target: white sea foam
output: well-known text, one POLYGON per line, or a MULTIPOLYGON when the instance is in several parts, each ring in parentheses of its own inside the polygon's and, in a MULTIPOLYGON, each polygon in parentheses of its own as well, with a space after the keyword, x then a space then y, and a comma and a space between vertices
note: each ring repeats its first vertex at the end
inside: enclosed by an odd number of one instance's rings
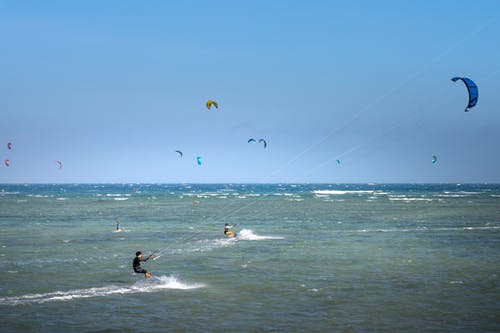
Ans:
POLYGON ((416 198, 398 197, 390 197, 389 200, 394 201, 402 201, 406 202, 421 201, 431 202, 435 199, 425 198, 416 198))
POLYGON ((237 237, 238 239, 247 240, 264 240, 279 239, 283 239, 283 237, 277 236, 263 236, 255 234, 252 230, 248 229, 243 229, 238 233, 237 237))
POLYGON ((455 192, 447 191, 442 192, 445 194, 455 194, 459 193, 457 194, 470 195, 474 195, 481 194, 484 192, 467 191, 461 191, 455 192))
POLYGON ((463 281, 459 280, 455 280, 453 281, 449 281, 449 284, 463 284, 463 281))
POLYGON ((375 191, 367 190, 314 190, 313 193, 318 196, 337 195, 356 194, 373 194, 374 192, 375 191))
MULTIPOLYGON (((21 193, 19 192, 14 192, 4 191, 0 191, 0 195, 16 195, 21 193)), ((27 196, 31 196, 33 195, 29 195, 27 196)))
POLYGON ((46 293, 32 294, 17 296, 6 297, 0 298, 0 305, 38 304, 55 301, 67 301, 77 299, 97 297, 104 297, 112 295, 156 292, 167 289, 182 290, 190 290, 205 287, 205 285, 200 283, 189 283, 183 282, 172 276, 161 276, 157 277, 153 277, 149 280, 144 281, 140 281, 130 286, 120 286, 112 285, 101 287, 82 289, 78 289, 66 291, 58 291, 46 293))
POLYGON ((128 197, 116 197, 114 198, 113 199, 113 200, 118 201, 125 201, 129 199, 128 197))

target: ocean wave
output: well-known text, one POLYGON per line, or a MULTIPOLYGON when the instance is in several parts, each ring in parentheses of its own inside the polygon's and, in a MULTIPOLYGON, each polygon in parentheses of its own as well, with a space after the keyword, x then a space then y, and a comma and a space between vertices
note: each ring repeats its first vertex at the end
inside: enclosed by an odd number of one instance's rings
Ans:
POLYGON ((449 227, 441 227, 431 228, 423 226, 424 227, 408 228, 399 228, 385 229, 379 228, 381 229, 364 229, 342 230, 334 230, 333 233, 382 233, 399 232, 403 233, 408 232, 428 232, 451 231, 467 231, 482 230, 480 231, 489 230, 500 230, 500 226, 479 226, 449 227))
POLYGON ((367 190, 313 190, 312 192, 317 196, 339 195, 354 194, 373 194, 374 192, 375 191, 367 190))
POLYGON ((17 195, 21 193, 16 191, 16 192, 2 191, 1 192, 0 190, 0 195, 17 195))
POLYGON ((475 195, 482 194, 485 192, 469 191, 459 191, 455 192, 447 191, 442 192, 445 194, 454 194, 471 195, 475 195))
POLYGON ((435 199, 427 198, 417 198, 399 197, 389 197, 389 200, 394 201, 402 201, 407 202, 420 201, 431 202, 435 199))
POLYGON ((125 287, 113 285, 83 289, 78 289, 66 291, 59 291, 44 293, 22 295, 18 296, 4 297, 0 298, 0 305, 38 304, 55 301, 68 301, 76 299, 99 297, 104 297, 112 295, 123 294, 146 293, 155 292, 167 289, 182 290, 190 290, 205 287, 205 285, 200 283, 189 283, 183 282, 172 276, 153 277, 147 281, 140 281, 130 286, 125 287))

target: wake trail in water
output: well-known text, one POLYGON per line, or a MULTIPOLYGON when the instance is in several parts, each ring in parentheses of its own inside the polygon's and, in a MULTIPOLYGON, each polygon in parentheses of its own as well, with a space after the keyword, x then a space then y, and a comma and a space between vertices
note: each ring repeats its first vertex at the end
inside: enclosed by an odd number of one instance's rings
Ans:
POLYGON ((158 277, 152 277, 150 281, 140 281, 130 286, 118 286, 114 285, 83 289, 78 289, 66 291, 58 291, 46 293, 30 294, 25 295, 0 298, 0 305, 40 304, 55 301, 68 301, 77 299, 97 297, 104 297, 114 295, 119 295, 139 293, 146 293, 155 292, 167 289, 178 290, 190 290, 205 287, 205 285, 200 283, 191 284, 179 281, 175 276, 160 276, 158 277))
POLYGON ((255 234, 252 230, 248 229, 243 229, 237 234, 237 239, 246 240, 269 240, 284 239, 284 237, 278 236, 273 236, 259 235, 255 234))
POLYGON ((225 236, 222 238, 200 240, 194 242, 186 240, 184 246, 180 247, 167 247, 157 252, 152 260, 157 260, 166 255, 173 255, 182 253, 199 252, 206 252, 221 248, 233 246, 239 241, 246 240, 252 241, 269 240, 279 240, 285 238, 280 236, 258 235, 249 229, 242 229, 234 238, 225 236))

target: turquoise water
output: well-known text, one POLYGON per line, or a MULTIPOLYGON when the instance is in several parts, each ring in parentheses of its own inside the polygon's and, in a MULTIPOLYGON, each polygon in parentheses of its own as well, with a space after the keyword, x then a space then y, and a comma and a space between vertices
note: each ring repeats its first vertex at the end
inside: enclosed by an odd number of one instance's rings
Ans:
POLYGON ((153 332, 500 332, 500 185, 164 185, 118 184, 114 185, 0 185, 0 202, 0 332, 135 331, 153 332), (131 271, 131 262, 137 249, 147 254, 156 251, 159 257, 142 265, 154 275, 149 281, 131 271), (237 224, 238 238, 226 239, 222 233, 224 223, 237 224), (115 232, 115 218, 120 220, 123 232, 115 232))

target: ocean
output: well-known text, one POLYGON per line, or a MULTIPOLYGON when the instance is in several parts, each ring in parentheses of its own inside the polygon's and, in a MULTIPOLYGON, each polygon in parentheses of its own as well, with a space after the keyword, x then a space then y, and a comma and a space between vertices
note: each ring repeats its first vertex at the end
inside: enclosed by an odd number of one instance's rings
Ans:
POLYGON ((0 190, 0 332, 500 332, 500 185, 435 184, 123 184, 3 185, 0 190), (142 264, 153 276, 150 280, 132 272, 132 261, 137 251, 158 256, 142 264), (223 233, 224 223, 233 224, 238 237, 227 239, 223 233), (123 231, 114 229, 117 218, 123 231))

